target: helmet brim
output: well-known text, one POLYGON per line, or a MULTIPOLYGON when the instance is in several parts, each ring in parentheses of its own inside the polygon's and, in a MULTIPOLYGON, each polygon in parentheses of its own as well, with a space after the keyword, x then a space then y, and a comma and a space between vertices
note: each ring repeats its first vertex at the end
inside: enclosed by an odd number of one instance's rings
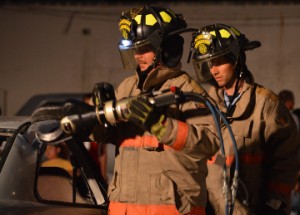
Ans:
POLYGON ((249 41, 246 45, 242 47, 242 50, 245 51, 252 50, 256 48, 259 48, 261 46, 261 42, 259 41, 249 41))
POLYGON ((182 29, 181 29, 174 31, 166 36, 166 38, 174 35, 179 34, 190 32, 195 32, 199 30, 196 28, 184 28, 182 29))

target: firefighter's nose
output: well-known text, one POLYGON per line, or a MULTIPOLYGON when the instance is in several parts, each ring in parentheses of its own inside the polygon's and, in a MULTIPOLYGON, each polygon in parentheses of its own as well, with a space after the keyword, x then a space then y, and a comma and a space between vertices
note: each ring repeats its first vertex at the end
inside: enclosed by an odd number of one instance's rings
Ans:
POLYGON ((212 65, 210 69, 211 74, 214 76, 218 74, 219 72, 217 67, 213 65, 212 65))

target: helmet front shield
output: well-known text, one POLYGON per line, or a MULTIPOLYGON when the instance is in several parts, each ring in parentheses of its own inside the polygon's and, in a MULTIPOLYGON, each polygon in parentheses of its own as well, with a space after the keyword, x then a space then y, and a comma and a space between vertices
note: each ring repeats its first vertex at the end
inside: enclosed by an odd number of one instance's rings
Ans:
POLYGON ((121 57, 124 69, 127 70, 132 70, 137 68, 138 66, 137 62, 135 59, 135 55, 137 54, 141 54, 146 53, 151 51, 156 53, 156 51, 154 47, 152 46, 150 42, 146 41, 140 41, 132 44, 130 40, 121 40, 121 42, 119 44, 119 50, 121 57))
POLYGON ((137 63, 134 57, 135 55, 135 50, 131 47, 129 47, 125 45, 120 42, 119 46, 119 50, 123 65, 123 66, 126 71, 131 71, 129 70, 136 69, 137 67, 137 63))
POLYGON ((211 66, 210 61, 201 61, 193 59, 192 61, 194 69, 197 79, 200 83, 205 82, 206 82, 212 78, 212 76, 210 70, 211 66))

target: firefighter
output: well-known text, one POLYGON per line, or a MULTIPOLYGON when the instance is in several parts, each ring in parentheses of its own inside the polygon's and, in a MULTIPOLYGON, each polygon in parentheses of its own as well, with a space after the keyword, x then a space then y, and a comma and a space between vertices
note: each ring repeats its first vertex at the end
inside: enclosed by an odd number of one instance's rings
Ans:
POLYGON ((209 202, 217 215, 225 214, 225 207, 234 207, 233 214, 289 214, 291 190, 294 184, 294 180, 297 173, 298 164, 296 155, 299 145, 295 123, 286 107, 281 103, 276 95, 270 90, 254 82, 254 78, 246 65, 246 58, 245 51, 260 47, 260 41, 250 41, 234 27, 222 24, 214 24, 201 28, 193 34, 191 46, 194 52, 192 59, 195 71, 199 81, 207 81, 212 84, 208 92, 211 97, 230 123, 238 147, 239 173, 238 188, 234 205, 230 203, 230 195, 227 200, 222 190, 224 181, 222 175, 224 165, 226 165, 228 173, 232 173, 237 166, 235 165, 234 146, 231 141, 228 129, 222 127, 226 158, 218 151, 208 163, 208 169, 207 186, 209 198, 209 202))
POLYGON ((205 91, 185 72, 181 70, 181 61, 184 39, 179 34, 187 30, 187 25, 182 15, 176 13, 164 6, 152 5, 133 9, 123 12, 119 22, 119 28, 122 34, 122 39, 119 45, 119 50, 125 70, 135 69, 135 74, 123 80, 116 90, 116 100, 129 97, 134 97, 129 104, 128 121, 118 123, 112 128, 97 127, 93 134, 98 143, 113 143, 117 146, 115 161, 114 174, 109 186, 108 195, 110 201, 109 208, 109 215, 123 215, 148 214, 169 215, 190 214, 201 215, 205 214, 205 208, 207 197, 205 182, 207 171, 206 165, 207 159, 218 151, 218 139, 214 131, 212 116, 207 114, 207 108, 200 103, 191 101, 183 104, 176 104, 161 108, 154 108, 143 95, 150 94, 154 91, 161 91, 168 90, 172 85, 186 92, 193 92, 205 95, 205 91))

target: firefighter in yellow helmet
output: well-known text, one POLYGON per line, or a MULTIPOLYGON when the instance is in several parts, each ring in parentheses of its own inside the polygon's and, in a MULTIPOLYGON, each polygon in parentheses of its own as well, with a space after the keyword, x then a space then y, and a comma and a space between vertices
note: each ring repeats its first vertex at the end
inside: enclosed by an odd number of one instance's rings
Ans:
POLYGON ((116 99, 134 97, 129 104, 129 121, 117 123, 115 127, 108 129, 99 127, 97 132, 93 133, 98 142, 110 142, 116 145, 117 149, 115 160, 114 174, 108 189, 110 215, 134 215, 138 214, 157 215, 172 215, 187 214, 204 215, 207 196, 205 185, 205 179, 207 172, 206 163, 208 158, 215 154, 218 149, 218 140, 214 133, 214 125, 210 116, 200 116, 207 113, 207 109, 201 104, 194 102, 172 105, 159 109, 154 107, 140 95, 146 95, 154 91, 161 91, 168 90, 172 85, 186 92, 196 92, 204 95, 205 91, 187 73, 182 71, 180 62, 183 51, 183 39, 179 34, 187 30, 187 26, 183 17, 164 6, 145 6, 141 8, 135 8, 123 13, 119 23, 119 27, 122 33, 122 40, 119 45, 120 53, 126 70, 135 69, 135 74, 123 80, 116 90, 116 99))
POLYGON ((291 190, 294 184, 298 168, 298 161, 296 155, 299 145, 295 123, 287 109, 274 93, 262 86, 255 83, 252 74, 247 68, 245 51, 260 47, 260 41, 250 41, 234 27, 222 24, 214 24, 201 28, 193 34, 192 43, 192 48, 194 52, 192 60, 199 81, 209 81, 212 85, 208 93, 225 115, 230 123, 237 143, 239 164, 238 170, 239 174, 238 187, 235 203, 228 195, 226 200, 223 190, 223 165, 227 166, 227 171, 231 173, 237 168, 234 164, 235 159, 228 129, 222 127, 226 158, 222 157, 219 151, 208 163, 207 187, 209 196, 209 202, 213 209, 215 214, 220 215, 225 214, 227 208, 231 206, 234 214, 242 214, 277 215, 289 214, 291 190), (222 160, 224 162, 216 162, 222 160))

